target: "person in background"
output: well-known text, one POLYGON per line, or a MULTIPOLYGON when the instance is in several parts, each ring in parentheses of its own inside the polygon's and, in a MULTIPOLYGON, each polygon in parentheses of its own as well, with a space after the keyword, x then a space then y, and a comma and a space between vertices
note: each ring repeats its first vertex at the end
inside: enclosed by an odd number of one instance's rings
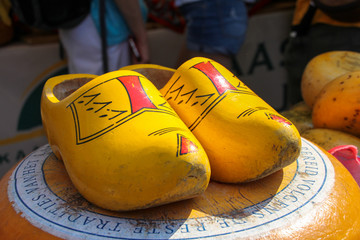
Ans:
POLYGON ((145 23, 146 21, 147 11, 145 3, 141 0, 92 0, 90 13, 81 24, 71 29, 60 29, 59 34, 61 42, 65 50, 67 56, 68 62, 69 73, 86 73, 100 75, 108 71, 112 71, 117 70, 122 67, 134 63, 147 63, 149 60, 149 51, 147 35, 145 23), (101 17, 99 9, 103 6, 104 12, 104 19, 106 27, 106 46, 107 50, 105 54, 106 60, 103 59, 104 55, 102 45, 101 30, 101 17), (140 55, 138 59, 131 57, 129 42, 130 37, 133 39, 140 55), (106 68, 104 68, 104 61, 106 61, 106 68))
POLYGON ((233 65, 233 61, 236 61, 236 55, 240 49, 244 41, 247 28, 247 11, 246 6, 243 0, 175 0, 175 4, 180 10, 186 21, 186 42, 181 49, 177 64, 178 66, 190 58, 198 56, 206 57, 216 61, 230 70, 233 65))
POLYGON ((303 100, 301 93, 301 81, 302 75, 307 63, 314 57, 322 53, 330 51, 353 51, 360 52, 360 0, 297 0, 293 18, 289 41, 286 47, 284 57, 285 68, 288 74, 287 85, 287 105, 289 107, 303 100))

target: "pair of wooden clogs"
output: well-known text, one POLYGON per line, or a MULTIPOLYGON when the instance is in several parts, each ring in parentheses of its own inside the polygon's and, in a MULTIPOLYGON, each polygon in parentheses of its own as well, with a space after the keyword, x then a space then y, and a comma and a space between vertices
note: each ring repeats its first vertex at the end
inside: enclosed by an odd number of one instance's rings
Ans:
POLYGON ((204 58, 193 58, 185 63, 176 70, 152 64, 134 65, 99 76, 84 74, 63 75, 49 79, 44 86, 41 105, 42 119, 49 143, 55 155, 63 161, 70 178, 77 189, 87 200, 101 207, 112 210, 130 210, 147 208, 197 196, 206 190, 210 179, 226 183, 240 183, 262 178, 288 165, 297 159, 300 152, 301 138, 294 125, 278 113, 246 86, 228 70, 214 61, 204 58))

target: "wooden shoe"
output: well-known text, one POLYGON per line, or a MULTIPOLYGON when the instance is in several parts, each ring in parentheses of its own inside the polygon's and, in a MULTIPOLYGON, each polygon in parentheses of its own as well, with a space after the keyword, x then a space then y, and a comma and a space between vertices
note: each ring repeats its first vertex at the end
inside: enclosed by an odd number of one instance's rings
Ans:
MULTIPOLYGON (((217 181, 232 183, 246 182, 262 178, 288 165, 296 160, 300 153, 301 141, 298 131, 292 123, 282 116, 229 71, 221 65, 209 59, 197 57, 187 61, 175 71, 168 71, 173 76, 169 79, 156 79, 156 81, 164 83, 160 90, 165 98, 201 143, 208 155, 211 167, 211 178, 217 181)), ((132 66, 133 71, 139 71, 140 66, 132 66)), ((167 71, 156 66, 159 71, 167 71)), ((142 70, 145 76, 147 71, 142 70)), ((163 74, 159 74, 160 78, 163 74)))
POLYGON ((128 70, 135 71, 143 75, 153 83, 159 90, 164 87, 171 77, 172 77, 176 70, 174 69, 155 64, 135 64, 133 65, 129 65, 121 68, 121 70, 128 70))
POLYGON ((154 85, 141 74, 131 71, 122 70, 108 73, 98 77, 91 77, 87 78, 80 75, 65 75, 52 78, 46 82, 42 96, 41 109, 42 117, 49 143, 55 155, 63 161, 70 178, 77 189, 87 200, 105 209, 124 211, 151 207, 194 197, 206 190, 210 177, 210 168, 207 156, 202 146, 164 99, 154 85))

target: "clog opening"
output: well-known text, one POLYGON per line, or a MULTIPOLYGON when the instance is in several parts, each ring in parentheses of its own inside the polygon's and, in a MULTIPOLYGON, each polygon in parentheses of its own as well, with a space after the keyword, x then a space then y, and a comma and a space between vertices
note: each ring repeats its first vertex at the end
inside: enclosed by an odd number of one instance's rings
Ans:
POLYGON ((60 83, 54 87, 53 92, 54 96, 61 101, 62 100, 73 93, 74 92, 82 86, 84 85, 93 79, 94 78, 74 78, 76 79, 71 79, 64 81, 60 83))
POLYGON ((162 88, 163 88, 173 75, 174 73, 174 71, 166 70, 166 69, 146 68, 140 68, 138 69, 134 69, 131 71, 135 71, 141 74, 151 81, 155 86, 156 88, 160 90, 162 88))

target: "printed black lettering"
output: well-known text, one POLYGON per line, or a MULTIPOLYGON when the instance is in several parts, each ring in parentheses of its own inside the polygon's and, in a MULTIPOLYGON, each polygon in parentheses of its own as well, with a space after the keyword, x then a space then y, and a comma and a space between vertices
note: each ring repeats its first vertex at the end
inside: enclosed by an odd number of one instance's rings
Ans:
POLYGON ((272 206, 268 206, 267 204, 267 206, 263 208, 263 210, 271 214, 274 214, 272 213, 276 212, 280 210, 272 206))
POLYGON ((264 214, 257 210, 255 210, 251 212, 252 215, 257 217, 259 218, 263 218, 266 216, 264 214))
POLYGON ((23 182, 24 183, 26 183, 30 181, 35 181, 36 179, 36 175, 35 175, 28 177, 24 177, 23 182))
POLYGON ((298 184, 297 187, 299 190, 305 191, 309 191, 311 189, 310 186, 303 184, 298 184))
POLYGON ((265 46, 265 43, 260 43, 255 54, 255 56, 251 63, 250 68, 248 72, 249 75, 253 74, 256 67, 259 66, 264 65, 266 66, 268 70, 274 70, 273 64, 272 64, 265 46))
POLYGON ((282 198, 284 199, 291 202, 297 202, 298 200, 298 198, 296 196, 292 195, 286 195, 282 198))
POLYGON ((42 209, 46 210, 49 209, 49 208, 54 206, 55 205, 57 204, 55 203, 53 203, 48 206, 42 209))
POLYGON ((310 166, 305 166, 305 169, 309 169, 318 170, 318 167, 310 166))
POLYGON ((316 166, 318 166, 318 163, 316 162, 311 162, 305 161, 305 165, 316 166))
POLYGON ((205 223, 201 223, 201 226, 197 227, 197 231, 201 231, 199 232, 203 231, 206 231, 204 224, 205 223))
MULTIPOLYGON (((25 161, 28 163, 26 164, 37 163, 39 162, 39 159, 32 159, 25 161)), ((42 156, 41 154, 40 156, 42 156)))
POLYGON ((61 218, 68 213, 65 211, 63 212, 62 213, 62 214, 57 217, 61 218))
POLYGON ((310 185, 314 185, 315 181, 316 180, 304 179, 303 180, 304 182, 310 184, 310 185))
POLYGON ((189 229, 188 224, 183 224, 181 228, 180 227, 181 233, 189 233, 189 229))
POLYGON ((35 173, 35 169, 31 169, 27 170, 24 170, 23 172, 23 176, 30 174, 34 174, 35 173))
POLYGON ((148 234, 160 234, 160 232, 155 228, 153 228, 152 231, 148 231, 148 234))
POLYGON ((305 161, 310 160, 315 161, 315 157, 311 156, 303 156, 303 160, 305 161))
POLYGON ((24 191, 28 194, 30 194, 38 190, 38 188, 33 188, 31 189, 27 189, 24 191))
POLYGON ((165 228, 166 229, 165 233, 170 234, 174 233, 174 231, 173 226, 169 225, 166 225, 165 228))
POLYGON ((51 199, 47 198, 43 200, 37 203, 37 204, 39 207, 43 206, 43 205, 48 203, 52 201, 51 199))
POLYGON ((228 223, 227 223, 225 219, 221 219, 217 221, 219 223, 221 228, 225 228, 230 227, 228 223))
POLYGON ((313 152, 309 151, 302 151, 301 154, 304 155, 313 155, 313 152))
POLYGON ((91 219, 87 216, 84 221, 83 225, 86 225, 96 220, 98 218, 93 218, 91 219))
POLYGON ((42 198, 46 197, 46 195, 45 194, 41 194, 36 197, 32 198, 32 201, 37 201, 42 198))
POLYGON ((306 168, 305 173, 311 176, 315 176, 318 175, 318 171, 315 171, 307 169, 306 168))
POLYGON ((36 181, 33 182, 28 184, 23 187, 27 187, 25 188, 33 187, 37 187, 38 185, 36 181))
POLYGON ((110 228, 107 230, 115 232, 120 232, 120 229, 117 228, 119 227, 121 223, 117 223, 114 228, 110 228))
POLYGON ((100 229, 104 229, 104 227, 111 221, 105 221, 105 224, 104 221, 102 219, 98 219, 100 220, 100 224, 97 225, 97 228, 100 229))
POLYGON ((134 229, 134 233, 139 233, 139 234, 143 232, 143 227, 137 227, 134 229))
POLYGON ((279 200, 276 200, 276 205, 281 206, 283 208, 285 208, 289 206, 289 205, 279 200))
POLYGON ((294 197, 296 192, 297 193, 301 195, 306 195, 304 193, 296 190, 293 190, 290 192, 294 197))
POLYGON ((78 214, 78 216, 74 215, 69 215, 68 220, 71 222, 75 222, 84 215, 80 214, 78 214))
POLYGON ((25 169, 35 168, 37 164, 36 163, 30 164, 33 162, 26 162, 28 163, 24 166, 24 170, 25 169))
POLYGON ((58 214, 56 214, 59 209, 63 209, 60 207, 58 208, 56 208, 52 210, 49 210, 48 213, 50 213, 56 216, 58 214))
POLYGON ((244 219, 237 219, 233 218, 232 220, 232 224, 233 223, 237 225, 238 224, 243 224, 248 222, 244 219))
POLYGON ((2 155, 0 155, 0 164, 4 163, 7 162, 5 163, 10 163, 10 161, 8 157, 10 156, 8 154, 10 153, 5 153, 2 155))

